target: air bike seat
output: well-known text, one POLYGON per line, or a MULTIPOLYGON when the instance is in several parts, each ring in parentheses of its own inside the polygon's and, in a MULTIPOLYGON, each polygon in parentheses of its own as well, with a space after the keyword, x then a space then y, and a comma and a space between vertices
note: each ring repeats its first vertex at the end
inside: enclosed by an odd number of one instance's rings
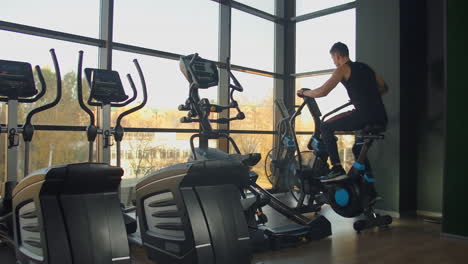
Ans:
POLYGON ((56 166, 33 172, 15 187, 12 194, 12 199, 14 211, 13 216, 14 229, 18 231, 15 239, 18 245, 17 250, 17 257, 22 260, 33 259, 41 263, 130 263, 126 234, 119 204, 118 189, 123 173, 121 168, 99 163, 79 163, 56 166))
POLYGON ((136 188, 137 207, 142 238, 149 257, 161 263, 199 263, 207 264, 214 263, 227 264, 250 263, 252 255, 248 229, 241 204, 241 198, 239 189, 249 185, 249 169, 240 160, 208 160, 196 161, 175 165, 150 174, 137 183, 136 188))
POLYGON ((364 140, 380 140, 384 139, 384 133, 386 129, 387 128, 383 125, 379 124, 372 124, 368 125, 363 129, 357 133, 356 137, 359 139, 364 140))

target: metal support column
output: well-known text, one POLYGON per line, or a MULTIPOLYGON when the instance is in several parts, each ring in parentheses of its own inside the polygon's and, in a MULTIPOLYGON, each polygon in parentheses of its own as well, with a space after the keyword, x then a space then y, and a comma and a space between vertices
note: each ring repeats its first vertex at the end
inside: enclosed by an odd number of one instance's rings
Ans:
MULTIPOLYGON (((274 72, 285 77, 283 78, 275 77, 274 88, 274 98, 277 99, 284 100, 286 107, 293 107, 295 103, 295 77, 291 75, 295 74, 295 51, 296 47, 295 42, 296 39, 295 34, 295 30, 296 26, 294 22, 291 22, 290 18, 295 16, 295 1, 276 0, 275 5, 275 9, 276 15, 283 18, 284 23, 275 23, 274 69, 274 72)), ((275 125, 281 117, 280 112, 275 111, 275 125)))
POLYGON ((18 182, 18 146, 11 146, 9 143, 9 137, 13 136, 15 137, 19 137, 18 130, 17 132, 18 126, 18 100, 8 100, 8 114, 7 125, 8 123, 6 134, 6 139, 7 157, 6 155, 7 176, 6 181, 11 182, 18 182))
MULTIPOLYGON (((99 35, 101 39, 105 41, 104 47, 100 47, 98 55, 99 56, 98 67, 102 69, 112 69, 112 63, 113 19, 114 0, 101 0, 100 29, 99 35)), ((101 109, 99 109, 98 120, 99 127, 101 127, 103 132, 99 138, 98 136, 98 153, 99 161, 106 163, 110 163, 111 155, 111 151, 110 144, 106 144, 111 140, 110 130, 111 126, 111 109, 110 105, 106 105, 101 109)))
MULTIPOLYGON (((296 26, 294 21, 293 23, 290 18, 295 16, 296 0, 275 0, 275 15, 279 17, 283 18, 284 23, 275 23, 275 28, 274 59, 274 72, 284 77, 279 77, 275 77, 274 86, 274 99, 283 100, 286 107, 293 110, 295 103, 295 78, 293 75, 295 72, 295 51, 296 47, 295 42, 295 30, 296 26)), ((273 130, 275 130, 278 123, 282 118, 279 110, 274 105, 274 125, 273 130)), ((279 138, 275 135, 273 139, 273 146, 277 146, 279 138)), ((282 189, 284 183, 279 182, 274 188, 278 189, 282 189)))
MULTIPOLYGON (((219 4, 219 54, 218 58, 219 62, 226 63, 231 53, 231 5, 225 5, 219 4)), ((225 68, 221 68, 219 72, 218 102, 219 104, 224 105, 229 105, 229 74, 225 68)), ((223 138, 218 140, 218 148, 223 151, 228 152, 229 150, 229 143, 227 139, 223 138)), ((219 114, 220 118, 229 118, 229 109, 228 109, 219 114)), ((229 124, 218 124, 218 129, 229 130, 229 124)))

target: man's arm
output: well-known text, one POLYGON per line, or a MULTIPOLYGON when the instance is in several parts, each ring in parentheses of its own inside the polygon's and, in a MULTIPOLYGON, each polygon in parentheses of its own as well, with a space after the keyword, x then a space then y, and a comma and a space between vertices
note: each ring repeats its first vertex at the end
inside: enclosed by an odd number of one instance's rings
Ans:
POLYGON ((381 95, 382 95, 388 92, 389 89, 387 85, 381 76, 377 73, 375 73, 376 79, 378 86, 379 91, 381 95))
MULTIPOLYGON (((344 77, 345 70, 343 65, 336 69, 333 73, 331 77, 320 87, 313 90, 308 90, 301 93, 305 96, 314 98, 323 97, 329 94, 330 91, 334 89, 337 85, 344 77)), ((300 95, 301 91, 300 89, 297 94, 300 95)))

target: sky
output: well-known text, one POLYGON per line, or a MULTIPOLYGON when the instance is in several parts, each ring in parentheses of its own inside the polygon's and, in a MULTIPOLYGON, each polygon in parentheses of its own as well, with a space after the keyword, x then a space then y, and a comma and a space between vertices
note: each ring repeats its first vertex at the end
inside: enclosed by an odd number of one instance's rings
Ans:
MULTIPOLYGON (((139 46, 181 54, 199 53, 201 57, 217 60, 218 52, 218 34, 219 4, 209 0, 115 0, 114 41, 139 46)), ((99 0, 64 1, 60 0, 46 0, 38 1, 16 0, 3 2, 0 14, 0 20, 28 25, 96 38, 99 33, 99 0)), ((355 10, 346 11, 312 20, 298 23, 296 43, 297 50, 296 65, 297 72, 304 72, 334 68, 328 50, 335 41, 342 41, 349 45, 352 60, 355 53, 355 10)), ((118 51, 114 51, 113 69, 119 71, 126 90, 131 91, 124 75, 131 73, 139 88, 139 81, 131 59, 138 59, 145 75, 149 92, 148 106, 160 109, 174 109, 185 100, 188 94, 188 83, 180 72, 176 61, 118 51)), ((84 50, 84 67, 97 67, 97 47, 43 38, 0 30, 0 39, 2 39, 1 59, 27 61, 34 65, 53 67, 48 50, 53 47, 57 53, 62 72, 76 71, 76 63, 79 50, 84 50)), ((232 13, 232 26, 231 61, 234 64, 273 72, 274 23, 234 9, 232 13)), ((264 101, 265 96, 272 96, 273 86, 272 78, 238 72, 234 72, 246 90, 242 98, 249 103, 260 103, 264 101)), ((349 2, 349 0, 297 0, 297 15, 302 14, 349 2)), ((347 94, 340 84, 329 98, 319 99, 319 104, 325 112, 347 101, 347 94)), ((274 13, 274 0, 238 0, 243 3, 270 13, 274 13)), ((295 87, 315 88, 323 83, 327 76, 299 78, 295 87)), ((201 92, 201 96, 216 100, 216 87, 201 92)))

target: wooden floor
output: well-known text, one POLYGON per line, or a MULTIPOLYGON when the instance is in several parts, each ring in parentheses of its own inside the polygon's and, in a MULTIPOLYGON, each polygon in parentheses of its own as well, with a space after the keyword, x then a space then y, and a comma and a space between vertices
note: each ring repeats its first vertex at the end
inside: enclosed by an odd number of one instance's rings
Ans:
MULTIPOLYGON (((323 213, 332 223, 333 236, 320 241, 315 241, 297 248, 287 249, 256 254, 253 259, 253 264, 341 264, 407 264, 459 264, 468 263, 468 241, 444 238, 440 237, 440 225, 414 218, 408 219, 396 219, 390 229, 382 230, 376 229, 357 234, 352 227, 353 219, 346 219, 336 215, 330 208, 326 208, 323 213)), ((135 264, 147 264, 154 263, 147 259, 143 249, 133 248, 132 254, 135 264)))
POLYGON ((358 234, 352 229, 352 219, 344 219, 326 212, 327 218, 332 221, 333 235, 327 239, 310 243, 299 248, 284 250, 256 255, 252 263, 265 264, 308 263, 359 264, 384 263, 411 264, 422 263, 427 264, 432 263, 436 264, 447 263, 468 263, 468 241, 452 240, 440 238, 440 225, 425 222, 418 219, 402 219, 395 222, 389 230, 377 230, 368 231, 358 234))
MULTIPOLYGON (((340 217, 335 214, 329 209, 325 209, 323 213, 332 223, 333 235, 325 240, 315 241, 297 248, 262 253, 254 255, 253 264, 292 264, 296 263, 319 264, 370 264, 374 263, 385 264, 416 264, 420 263, 428 264, 432 263, 437 264, 468 263, 468 241, 440 238, 440 225, 426 222, 420 219, 397 219, 389 230, 374 230, 356 234, 352 227, 353 220, 340 217)), ((154 263, 146 258, 144 250, 139 248, 132 248, 132 258, 134 264, 154 263)), ((11 253, 4 248, 0 248, 0 264, 14 263, 11 253)))

